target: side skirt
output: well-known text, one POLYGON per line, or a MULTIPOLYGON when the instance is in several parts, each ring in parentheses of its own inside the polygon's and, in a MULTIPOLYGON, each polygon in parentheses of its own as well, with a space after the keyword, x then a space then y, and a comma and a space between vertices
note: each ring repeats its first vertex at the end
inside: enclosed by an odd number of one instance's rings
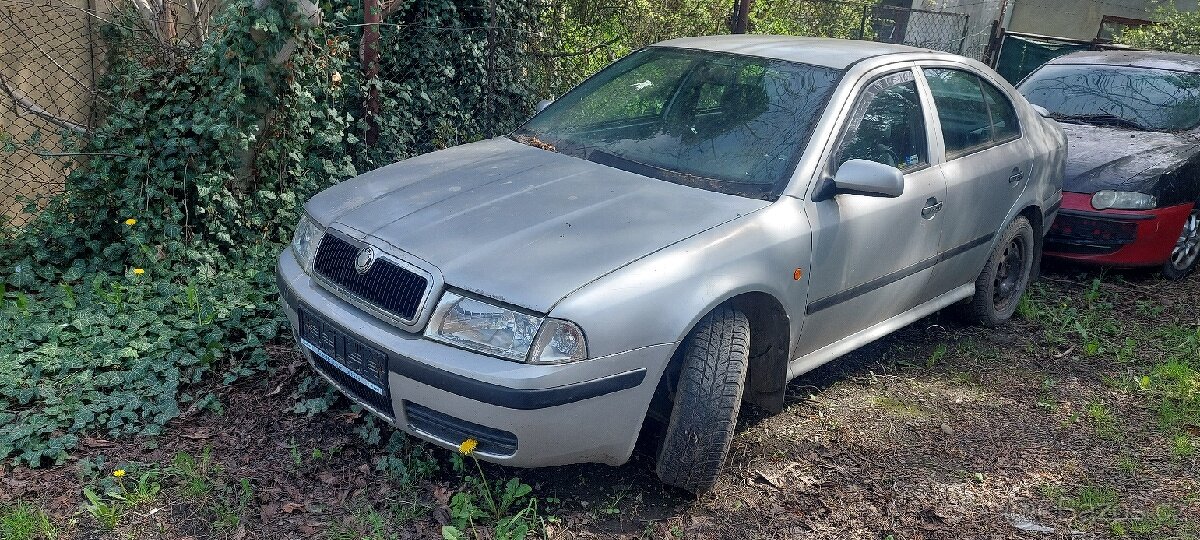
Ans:
POLYGON ((794 359, 788 364, 787 379, 790 380, 841 356, 853 351, 954 303, 972 296, 975 291, 974 281, 945 293, 896 316, 850 335, 802 357, 794 359))

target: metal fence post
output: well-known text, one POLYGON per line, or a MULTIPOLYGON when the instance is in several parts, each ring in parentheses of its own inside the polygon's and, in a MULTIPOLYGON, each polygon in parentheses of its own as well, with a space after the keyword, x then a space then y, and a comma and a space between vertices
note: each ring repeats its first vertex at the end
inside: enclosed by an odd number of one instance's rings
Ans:
POLYGON ((735 3, 735 9, 733 23, 731 30, 733 34, 746 34, 749 30, 749 14, 753 0, 737 0, 735 3))
POLYGON ((496 124, 494 101, 495 69, 496 43, 496 0, 489 0, 486 67, 485 97, 486 137, 490 138, 495 136, 496 124))
POLYGON ((963 23, 963 28, 961 34, 958 50, 959 55, 963 53, 965 46, 965 41, 967 37, 970 26, 970 14, 964 14, 963 23))
POLYGON ((367 96, 365 106, 366 131, 364 139, 367 145, 372 145, 377 142, 379 131, 378 121, 379 109, 379 92, 378 85, 379 67, 379 49, 380 33, 379 24, 382 20, 382 9, 379 0, 363 0, 364 20, 363 34, 361 40, 361 59, 363 64, 364 76, 367 86, 367 96))
POLYGON ((869 11, 870 7, 867 5, 863 5, 861 13, 860 22, 856 39, 863 40, 865 37, 865 28, 867 20, 869 15, 869 11))

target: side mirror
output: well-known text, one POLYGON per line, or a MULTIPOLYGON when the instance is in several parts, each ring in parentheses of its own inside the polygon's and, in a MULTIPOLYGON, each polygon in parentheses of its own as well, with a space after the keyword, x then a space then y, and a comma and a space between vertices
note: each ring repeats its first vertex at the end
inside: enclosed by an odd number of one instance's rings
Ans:
POLYGON ((1034 111, 1038 113, 1041 116, 1045 118, 1051 118, 1051 112, 1042 106, 1030 103, 1030 104, 1034 111))
POLYGON ((838 169, 833 179, 836 191, 874 196, 897 197, 903 193, 904 183, 903 173, 895 167, 871 161, 859 159, 852 159, 842 164, 838 169))
POLYGON ((540 113, 542 111, 550 105, 554 101, 551 99, 543 99, 536 104, 536 112, 540 113))

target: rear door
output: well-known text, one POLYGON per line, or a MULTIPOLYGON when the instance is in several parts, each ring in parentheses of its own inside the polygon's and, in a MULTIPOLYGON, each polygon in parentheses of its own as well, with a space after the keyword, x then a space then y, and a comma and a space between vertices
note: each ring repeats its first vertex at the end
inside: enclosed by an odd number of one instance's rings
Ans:
POLYGON ((926 288, 939 248, 940 220, 936 219, 940 201, 945 195, 945 182, 932 155, 938 155, 940 148, 930 149, 929 116, 913 69, 895 69, 867 77, 841 126, 839 139, 827 157, 822 182, 827 189, 839 165, 851 159, 864 159, 899 168, 904 174, 904 192, 895 198, 849 193, 830 193, 820 187, 809 199, 807 211, 812 218, 814 233, 809 296, 803 339, 796 353, 802 356, 905 311, 925 300, 926 288))
POLYGON ((948 183, 943 214, 942 260, 934 270, 930 287, 937 293, 974 281, 986 262, 994 237, 1002 226, 1031 175, 1035 154, 1022 130, 1013 106, 1006 93, 967 68, 948 66, 923 66, 922 71, 936 107, 937 126, 945 149, 945 162, 942 169, 948 183))

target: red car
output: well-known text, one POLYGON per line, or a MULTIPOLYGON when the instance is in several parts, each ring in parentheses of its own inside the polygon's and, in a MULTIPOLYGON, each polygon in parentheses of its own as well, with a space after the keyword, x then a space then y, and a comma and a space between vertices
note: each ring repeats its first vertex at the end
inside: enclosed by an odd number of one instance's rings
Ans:
POLYGON ((1161 267, 1165 277, 1178 280, 1193 272, 1200 257, 1200 86, 1200 56, 1144 51, 1075 52, 1052 60, 1027 77, 1018 88, 1031 102, 1046 109, 1051 117, 1059 121, 1068 137, 1068 158, 1062 206, 1044 243, 1045 256, 1119 267, 1161 267))

